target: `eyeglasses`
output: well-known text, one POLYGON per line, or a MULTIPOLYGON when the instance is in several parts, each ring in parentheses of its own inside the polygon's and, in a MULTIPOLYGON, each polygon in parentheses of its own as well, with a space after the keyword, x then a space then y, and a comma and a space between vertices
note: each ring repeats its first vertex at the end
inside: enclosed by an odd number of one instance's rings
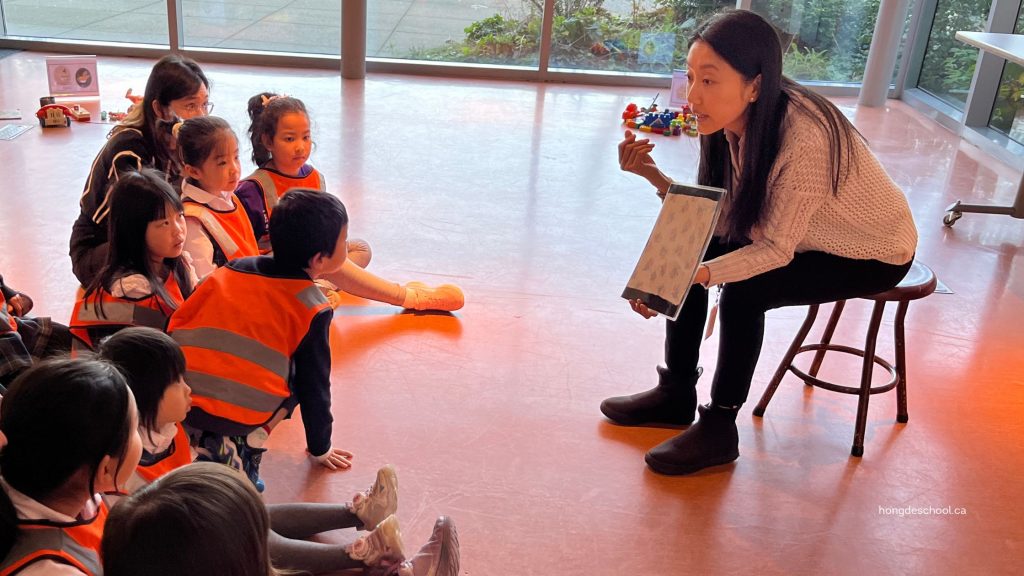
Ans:
POLYGON ((206 114, 210 114, 214 108, 214 104, 211 102, 207 102, 203 104, 190 103, 185 105, 184 110, 190 115, 195 115, 200 113, 200 111, 206 114))

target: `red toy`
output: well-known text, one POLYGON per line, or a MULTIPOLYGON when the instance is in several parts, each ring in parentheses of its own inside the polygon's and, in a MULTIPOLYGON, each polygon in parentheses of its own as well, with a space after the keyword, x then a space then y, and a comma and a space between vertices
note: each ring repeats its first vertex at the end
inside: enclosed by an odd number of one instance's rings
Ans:
POLYGON ((144 96, 134 95, 133 91, 130 87, 124 96, 128 99, 135 105, 140 104, 144 100, 144 96))
POLYGON ((37 111, 36 115, 40 122, 40 126, 44 128, 51 127, 70 127, 71 123, 72 114, 71 110, 68 106, 60 104, 49 104, 42 107, 37 111))
POLYGON ((37 111, 36 115, 39 120, 41 127, 69 127, 72 119, 81 122, 88 122, 91 118, 91 113, 86 109, 76 104, 61 104, 51 103, 43 106, 37 111))

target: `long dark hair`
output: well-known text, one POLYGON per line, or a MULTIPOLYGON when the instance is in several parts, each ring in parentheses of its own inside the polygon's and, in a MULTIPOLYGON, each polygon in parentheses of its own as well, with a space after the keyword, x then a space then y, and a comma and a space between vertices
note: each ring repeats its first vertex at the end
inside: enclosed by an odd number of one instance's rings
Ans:
MULTIPOLYGON (((84 468, 89 472, 89 495, 94 493, 94 480, 105 456, 118 457, 118 472, 122 466, 133 432, 129 389, 122 375, 111 365, 103 361, 65 358, 44 361, 26 370, 10 386, 0 405, 0 428, 8 439, 0 454, 0 468, 6 481, 11 487, 37 501, 47 498, 66 485, 69 479, 84 468)), ((0 557, 6 556, 13 544, 17 529, 15 510, 6 493, 0 489, 0 557)))
POLYGON ((124 376, 136 399, 140 427, 151 435, 155 428, 160 403, 166 390, 185 375, 186 365, 184 355, 179 345, 169 335, 156 329, 147 327, 130 327, 119 331, 102 342, 98 352, 100 357, 114 364, 124 376))
POLYGON ((699 27, 690 39, 691 44, 696 41, 706 42, 712 49, 747 80, 752 81, 760 75, 760 84, 757 100, 748 106, 742 160, 742 169, 737 188, 732 185, 729 146, 723 131, 700 137, 701 148, 698 178, 700 184, 730 188, 731 201, 728 222, 729 238, 738 241, 749 240, 750 230, 761 222, 765 215, 770 193, 767 182, 784 138, 784 122, 790 107, 816 121, 827 134, 830 148, 830 170, 833 194, 837 194, 850 162, 856 130, 831 102, 784 76, 782 72, 782 50, 777 30, 762 17, 750 11, 728 9, 713 15, 699 27))
POLYGON ((256 166, 261 168, 272 159, 272 155, 264 143, 264 138, 272 140, 275 135, 279 119, 286 113, 294 112, 304 114, 308 120, 309 115, 303 102, 297 98, 266 92, 253 95, 248 101, 247 108, 251 122, 248 132, 252 148, 252 161, 256 166))
POLYGON ((128 117, 111 131, 111 135, 128 128, 134 128, 140 130, 156 157, 156 167, 166 171, 177 171, 176 158, 170 145, 171 136, 170 131, 173 121, 159 119, 153 106, 154 101, 163 107, 169 106, 172 101, 192 96, 204 85, 209 91, 210 83, 200 67, 193 59, 177 55, 171 54, 161 58, 153 67, 147 82, 142 102, 134 106, 128 117))
MULTIPOLYGON (((167 217, 165 204, 169 203, 179 212, 184 210, 181 200, 172 186, 166 182, 162 173, 151 168, 124 173, 113 187, 109 195, 110 211, 108 221, 109 250, 106 264, 85 292, 85 300, 100 289, 110 291, 114 281, 129 274, 142 274, 149 280, 152 293, 161 298, 165 306, 172 311, 178 307, 164 286, 164 281, 158 278, 150 268, 146 237, 146 232, 149 222, 167 217)), ((194 288, 184 260, 180 257, 165 259, 165 263, 174 275, 184 297, 188 297, 194 288)), ((102 304, 97 297, 98 310, 102 316, 102 304)))
POLYGON ((208 462, 198 462, 173 470, 120 502, 112 509, 105 526, 101 552, 106 576, 133 576, 139 574, 166 576, 213 574, 220 576, 272 576, 278 574, 271 564, 268 543, 270 520, 264 504, 252 485, 240 472, 224 465, 208 462))

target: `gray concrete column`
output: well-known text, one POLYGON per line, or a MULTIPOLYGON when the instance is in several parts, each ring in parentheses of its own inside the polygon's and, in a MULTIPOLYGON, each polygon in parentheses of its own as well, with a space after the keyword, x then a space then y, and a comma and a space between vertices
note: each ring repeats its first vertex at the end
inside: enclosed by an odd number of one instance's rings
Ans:
POLYGON ((885 103, 893 76, 900 39, 907 14, 909 0, 881 0, 858 101, 859 106, 881 106, 885 103))
POLYGON ((366 70, 366 39, 367 5, 366 0, 342 0, 341 53, 341 67, 342 77, 346 79, 360 79, 365 78, 366 70))

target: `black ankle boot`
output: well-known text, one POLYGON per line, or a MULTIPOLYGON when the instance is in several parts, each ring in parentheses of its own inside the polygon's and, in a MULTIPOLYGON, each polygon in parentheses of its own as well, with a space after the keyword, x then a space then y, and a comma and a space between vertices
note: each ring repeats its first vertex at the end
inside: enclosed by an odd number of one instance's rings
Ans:
POLYGON ((609 398, 603 401, 600 406, 602 413, 614 422, 623 425, 654 425, 685 426, 693 423, 697 405, 696 382, 702 373, 702 368, 698 368, 688 381, 682 383, 669 381, 670 376, 667 368, 658 366, 659 384, 653 389, 632 395, 609 398))
POLYGON ((682 433, 654 447, 646 454, 645 461, 650 468, 658 473, 672 475, 688 474, 712 466, 728 463, 738 459, 738 433, 735 422, 738 408, 709 407, 702 405, 697 408, 700 415, 699 421, 682 433))

